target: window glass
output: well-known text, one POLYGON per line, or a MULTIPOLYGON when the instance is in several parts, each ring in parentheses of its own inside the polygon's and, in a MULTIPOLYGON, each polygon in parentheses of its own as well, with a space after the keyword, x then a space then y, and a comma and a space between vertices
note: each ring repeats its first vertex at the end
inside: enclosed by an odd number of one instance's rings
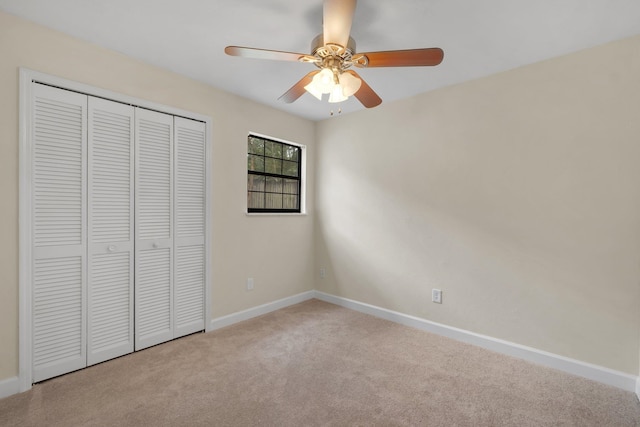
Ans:
POLYGON ((265 158, 265 172, 272 174, 282 175, 282 160, 271 158, 265 158))
POLYGON ((282 164, 282 174, 288 176, 292 176, 297 177, 299 172, 298 162, 287 161, 283 161, 282 164))
POLYGON ((253 155, 249 155, 248 158, 248 170, 253 171, 260 172, 264 172, 265 168, 265 158, 262 156, 253 155))
POLYGON ((283 144, 281 143, 276 142, 272 141, 266 141, 265 144, 265 156, 281 159, 282 158, 283 144))
POLYGON ((249 147, 248 152, 252 154, 264 155, 264 145, 265 145, 263 140, 249 136, 249 147))

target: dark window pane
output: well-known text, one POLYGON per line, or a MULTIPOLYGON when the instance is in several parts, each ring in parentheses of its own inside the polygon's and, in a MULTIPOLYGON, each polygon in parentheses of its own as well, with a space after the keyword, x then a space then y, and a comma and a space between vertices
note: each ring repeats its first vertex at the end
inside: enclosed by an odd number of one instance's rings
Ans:
POLYGON ((287 161, 283 161, 283 167, 282 174, 284 175, 297 177, 299 172, 298 167, 299 163, 295 162, 287 161))
POLYGON ((265 141, 265 156, 273 157, 278 158, 282 158, 282 152, 283 144, 271 141, 265 141))
POLYGON ((268 193, 266 195, 266 203, 265 208, 268 209, 282 209, 282 200, 283 198, 282 194, 278 194, 268 193))
POLYGON ((264 153, 264 141, 260 139, 252 137, 249 137, 248 148, 248 152, 252 154, 256 154, 263 155, 264 153))
POLYGON ((298 180, 284 179, 283 193, 294 194, 298 194, 298 180))
POLYGON ((260 175, 248 174, 248 190, 251 191, 259 191, 264 192, 265 190, 265 177, 260 175))
POLYGON ((286 145, 288 146, 284 146, 283 153, 283 158, 287 160, 295 161, 299 161, 299 154, 298 156, 299 148, 297 147, 292 146, 286 145))
POLYGON ((249 192, 248 195, 248 208, 251 209, 263 209, 264 207, 265 200, 264 193, 258 192, 249 192))
POLYGON ((262 157, 254 155, 249 155, 248 158, 248 169, 252 171, 263 172, 264 172, 265 168, 264 161, 264 157, 262 157))
POLYGON ((268 177, 266 177, 266 192, 277 193, 282 193, 282 178, 268 177))
POLYGON ((265 172, 275 174, 282 174, 282 160, 275 159, 269 158, 265 158, 265 172))

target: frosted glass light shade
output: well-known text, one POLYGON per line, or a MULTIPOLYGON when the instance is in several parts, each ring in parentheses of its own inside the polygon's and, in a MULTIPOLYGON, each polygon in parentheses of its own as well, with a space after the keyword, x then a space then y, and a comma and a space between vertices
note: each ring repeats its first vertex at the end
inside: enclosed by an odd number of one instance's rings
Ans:
POLYGON ((315 85, 313 79, 312 82, 311 82, 304 87, 304 89, 319 100, 322 100, 322 91, 318 89, 317 85, 315 85))
POLYGON ((324 68, 319 73, 315 75, 313 79, 314 83, 318 89, 323 93, 330 93, 332 89, 334 84, 334 80, 333 73, 330 69, 324 68))
POLYGON ((362 83, 361 79, 358 78, 347 72, 343 72, 339 77, 340 84, 342 87, 342 92, 345 97, 348 97, 353 95, 359 90, 362 83))
POLYGON ((328 102, 331 103, 337 103, 345 101, 349 98, 343 94, 343 89, 340 84, 335 84, 333 88, 330 93, 330 96, 328 102))

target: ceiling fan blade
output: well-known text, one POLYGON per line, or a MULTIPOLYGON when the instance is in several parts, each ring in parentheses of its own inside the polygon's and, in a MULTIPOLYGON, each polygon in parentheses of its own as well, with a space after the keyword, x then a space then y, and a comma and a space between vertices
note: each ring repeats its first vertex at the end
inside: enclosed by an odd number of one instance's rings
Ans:
POLYGON ((306 75, 286 92, 277 99, 282 100, 287 103, 292 103, 295 101, 306 92, 305 87, 307 85, 311 82, 313 77, 321 71, 315 71, 310 72, 306 75))
POLYGON ((225 49, 225 53, 229 55, 255 59, 279 60, 284 61, 299 61, 300 59, 309 55, 299 53, 287 52, 254 48, 235 46, 227 46, 225 49))
POLYGON ((356 0, 325 0, 323 8, 323 34, 324 44, 331 43, 346 47, 348 43, 354 14, 356 6, 356 0))
POLYGON ((346 72, 361 80, 361 85, 358 91, 354 95, 366 108, 370 108, 375 107, 381 104, 382 100, 364 80, 359 74, 352 70, 348 70, 344 72, 346 72))
POLYGON ((443 61, 444 54, 443 50, 439 48, 425 48, 421 49, 399 50, 362 53, 355 55, 354 65, 358 67, 392 67, 415 66, 434 66, 439 64, 443 61), (366 58, 360 59, 361 56, 366 58))

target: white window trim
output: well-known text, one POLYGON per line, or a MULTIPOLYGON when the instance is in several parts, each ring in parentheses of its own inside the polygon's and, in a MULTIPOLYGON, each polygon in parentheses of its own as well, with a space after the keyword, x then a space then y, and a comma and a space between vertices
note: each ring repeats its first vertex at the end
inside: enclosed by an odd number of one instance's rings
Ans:
MULTIPOLYGON (((248 206, 245 206, 245 216, 307 216, 306 203, 306 192, 307 154, 307 149, 306 145, 275 137, 268 135, 250 131, 248 136, 254 136, 298 147, 301 151, 301 175, 300 179, 301 183, 300 206, 300 212, 267 212, 263 213, 259 212, 248 212, 248 206)), ((247 150, 246 139, 245 141, 244 150, 246 156, 247 154, 247 150)), ((248 173, 246 169, 246 160, 245 163, 245 173, 248 173)))
POLYGON ((32 388, 32 300, 31 244, 33 231, 30 222, 32 189, 31 174, 31 162, 33 149, 30 138, 33 125, 31 115, 32 83, 37 82, 89 95, 182 117, 198 120, 205 123, 206 152, 205 157, 206 165, 205 190, 207 194, 205 210, 206 219, 205 250, 206 257, 205 292, 205 331, 211 331, 211 288, 213 273, 211 260, 212 248, 212 203, 211 199, 212 179, 212 118, 208 116, 125 95, 21 67, 19 71, 19 245, 19 370, 18 380, 21 393, 32 388))

